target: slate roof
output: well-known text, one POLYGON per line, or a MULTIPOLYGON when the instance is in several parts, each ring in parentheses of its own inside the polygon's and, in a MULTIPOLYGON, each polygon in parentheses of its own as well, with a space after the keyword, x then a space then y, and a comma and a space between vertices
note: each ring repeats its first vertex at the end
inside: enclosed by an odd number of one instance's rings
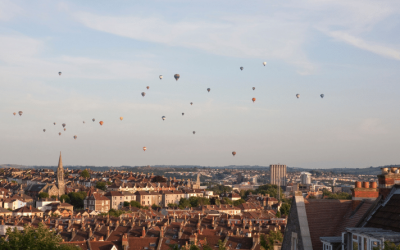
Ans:
POLYGON ((384 206, 380 206, 377 210, 368 221, 365 227, 369 227, 380 228, 400 232, 400 194, 394 194, 387 202, 384 206))

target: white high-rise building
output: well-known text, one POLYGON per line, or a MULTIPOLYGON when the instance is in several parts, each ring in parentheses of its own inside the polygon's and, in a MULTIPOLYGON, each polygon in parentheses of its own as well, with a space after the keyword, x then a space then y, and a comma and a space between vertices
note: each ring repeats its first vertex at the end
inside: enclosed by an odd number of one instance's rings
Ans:
POLYGON ((301 184, 311 184, 311 175, 313 174, 306 172, 301 172, 300 178, 301 184))

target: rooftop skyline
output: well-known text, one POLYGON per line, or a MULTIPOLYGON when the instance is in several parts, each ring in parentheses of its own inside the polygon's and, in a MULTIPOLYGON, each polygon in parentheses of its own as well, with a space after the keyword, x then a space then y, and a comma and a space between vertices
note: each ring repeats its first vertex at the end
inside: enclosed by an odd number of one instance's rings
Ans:
POLYGON ((271 1, 164 1, 102 1, 96 4, 73 1, 6 1, 0 1, 0 131, 2 135, 0 164, 55 165, 60 150, 66 165, 118 166, 123 165, 201 165, 208 166, 285 164, 292 167, 316 168, 380 166, 399 163, 398 150, 400 134, 398 109, 400 44, 399 20, 400 4, 396 1, 290 1, 283 3, 271 1), (23 116, 11 114, 23 110, 23 116), (177 82, 173 74, 181 74, 177 82), (61 127, 66 122, 66 131, 61 127))

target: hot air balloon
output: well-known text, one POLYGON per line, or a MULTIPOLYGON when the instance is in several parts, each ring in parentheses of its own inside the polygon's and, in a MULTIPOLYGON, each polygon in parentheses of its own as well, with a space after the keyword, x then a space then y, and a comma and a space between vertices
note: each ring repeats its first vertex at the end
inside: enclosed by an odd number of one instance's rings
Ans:
POLYGON ((243 69, 243 67, 240 67, 241 72, 243 69))
POLYGON ((83 124, 85 124, 85 121, 83 121, 83 124))
POLYGON ((252 87, 253 91, 255 90, 255 87, 252 87))
POLYGON ((299 98, 300 96, 300 94, 296 94, 296 97, 299 98))
POLYGON ((94 123, 95 119, 95 118, 93 118, 92 120, 94 123))
POLYGON ((149 89, 149 86, 145 87, 148 89, 149 89))
POLYGON ((233 150, 232 155, 235 156, 236 154, 235 150, 234 152, 233 150))
POLYGON ((76 141, 77 137, 75 134, 73 137, 76 141))
POLYGON ((64 127, 65 129, 66 124, 64 123, 63 122, 62 127, 64 127))
POLYGON ((143 147, 143 151, 146 151, 148 149, 145 147, 143 147))
POLYGON ((209 88, 207 88, 207 90, 209 93, 211 89, 209 88))
POLYGON ((265 67, 267 63, 265 62, 263 62, 263 64, 265 67))
POLYGON ((102 121, 101 121, 98 123, 102 126, 104 122, 102 121))
POLYGON ((190 105, 193 105, 193 102, 191 102, 190 105))
POLYGON ((18 112, 19 116, 22 116, 23 112, 21 111, 18 112))
POLYGON ((61 132, 59 132, 59 137, 61 134, 61 132))
POLYGON ((55 125, 56 125, 56 122, 52 123, 55 125))
POLYGON ((180 76, 179 74, 175 74, 174 77, 176 80, 176 81, 179 80, 180 76))
POLYGON ((143 92, 140 94, 144 97, 146 94, 147 93, 143 92))
POLYGON ((159 79, 162 80, 163 76, 161 75, 159 75, 159 79))
POLYGON ((194 134, 197 132, 193 131, 193 135, 194 134))
POLYGON ((324 98, 324 94, 321 94, 320 97, 323 98, 324 98))
POLYGON ((162 120, 165 120, 167 118, 164 116, 162 116, 162 120))
POLYGON ((62 72, 58 72, 58 73, 61 77, 62 72))
POLYGON ((47 131, 45 130, 47 129, 43 129, 43 132, 47 131))
POLYGON ((253 104, 256 100, 256 98, 252 98, 253 104))
POLYGON ((15 116, 16 114, 14 111, 13 115, 15 116))
POLYGON ((66 128, 64 128, 64 131, 66 131, 66 128))
POLYGON ((123 119, 123 117, 120 117, 121 122, 123 119))
POLYGON ((182 113, 182 116, 184 116, 184 113, 182 113))

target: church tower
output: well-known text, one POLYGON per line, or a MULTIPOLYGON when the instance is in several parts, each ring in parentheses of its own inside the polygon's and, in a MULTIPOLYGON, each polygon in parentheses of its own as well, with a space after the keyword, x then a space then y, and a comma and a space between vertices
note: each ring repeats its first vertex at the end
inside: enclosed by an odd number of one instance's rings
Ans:
POLYGON ((65 188, 64 175, 64 171, 62 163, 61 151, 60 153, 59 161, 58 165, 57 172, 57 186, 59 190, 59 196, 65 194, 65 188))

